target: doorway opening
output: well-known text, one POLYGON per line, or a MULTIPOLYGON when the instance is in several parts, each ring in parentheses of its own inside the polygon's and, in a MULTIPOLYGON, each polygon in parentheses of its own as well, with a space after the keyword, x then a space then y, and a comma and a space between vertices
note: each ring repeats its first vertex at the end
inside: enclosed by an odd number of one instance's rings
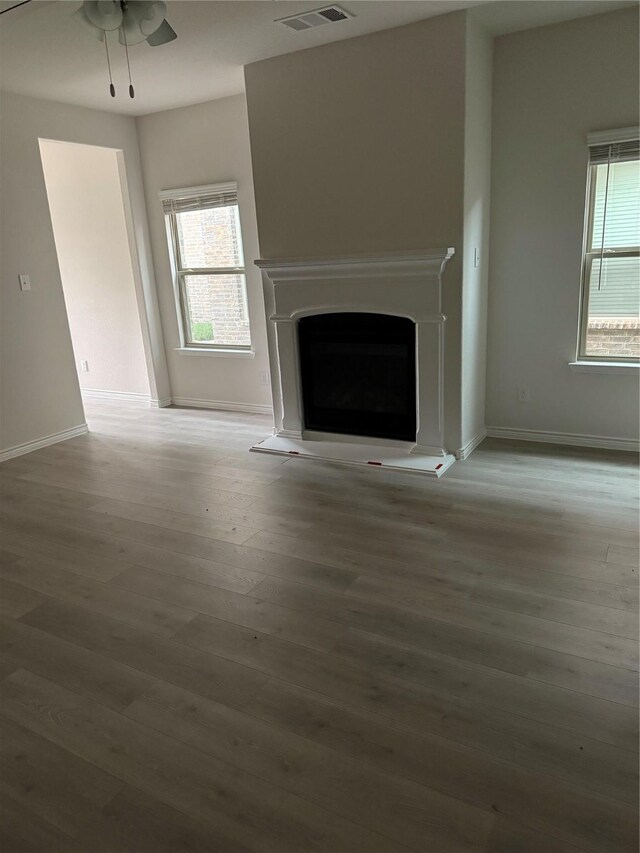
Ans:
POLYGON ((78 378, 83 401, 90 399, 147 402, 151 400, 152 366, 145 349, 142 327, 144 304, 136 286, 126 208, 128 201, 122 152, 115 149, 52 140, 40 139, 39 144, 55 242, 78 378))

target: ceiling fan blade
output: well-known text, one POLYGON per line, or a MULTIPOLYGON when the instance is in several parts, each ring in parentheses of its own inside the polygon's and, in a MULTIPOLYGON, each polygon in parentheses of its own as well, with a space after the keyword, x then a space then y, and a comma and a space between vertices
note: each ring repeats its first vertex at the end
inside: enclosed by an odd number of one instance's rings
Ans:
POLYGON ((148 36, 146 40, 150 46, 159 46, 174 40, 177 38, 177 34, 165 19, 160 26, 155 32, 148 36))

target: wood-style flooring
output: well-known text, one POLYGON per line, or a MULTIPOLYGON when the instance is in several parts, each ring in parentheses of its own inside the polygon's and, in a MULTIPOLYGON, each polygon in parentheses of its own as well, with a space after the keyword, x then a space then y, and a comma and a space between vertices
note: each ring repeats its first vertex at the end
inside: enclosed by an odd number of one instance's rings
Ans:
POLYGON ((0 661, 2 742, 0 790, 2 853, 580 853, 632 853, 637 850, 638 475, 632 454, 488 441, 441 479, 246 452, 271 430, 266 416, 98 402, 88 406, 90 434, 9 461, 0 467, 2 656, 0 661))

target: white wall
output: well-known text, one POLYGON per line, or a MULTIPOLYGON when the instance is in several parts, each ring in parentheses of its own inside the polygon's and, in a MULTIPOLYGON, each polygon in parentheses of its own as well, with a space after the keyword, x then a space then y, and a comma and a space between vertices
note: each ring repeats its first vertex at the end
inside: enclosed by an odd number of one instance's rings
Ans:
POLYGON ((494 73, 493 152, 487 423, 496 427, 632 439, 638 434, 638 377, 635 370, 631 376, 574 374, 567 366, 576 354, 581 255, 587 160, 586 135, 590 131, 638 124, 638 13, 634 8, 508 35, 496 40, 494 73), (518 385, 530 388, 530 403, 520 403, 516 398, 518 385))
POLYGON ((462 321, 461 448, 475 443, 484 435, 485 425, 487 314, 488 290, 491 159, 492 48, 493 40, 475 20, 472 12, 467 17, 465 83, 464 225, 463 254, 462 321))
POLYGON ((270 389, 260 384, 260 373, 269 371, 265 319, 261 280, 253 262, 259 254, 245 99, 242 95, 138 118, 137 122, 153 254, 173 398, 234 403, 271 409, 270 389), (241 225, 245 258, 248 302, 254 360, 208 355, 186 355, 177 351, 180 345, 178 325, 163 213, 158 196, 159 190, 224 182, 237 180, 241 225))
POLYGON ((81 388, 149 396, 149 385, 122 199, 117 151, 101 147, 42 140, 40 144, 49 206, 78 376, 81 388), (80 360, 88 361, 89 372, 80 371, 80 360))
MULTIPOLYGON (((146 312, 151 315, 157 308, 134 119, 121 116, 4 93, 0 102, 1 189, 0 253, 2 294, 1 340, 0 345, 1 413, 0 451, 81 425, 84 418, 47 199, 38 139, 43 138, 99 145, 122 150, 131 202, 129 222, 138 263, 134 269, 138 302, 144 289, 146 312), (24 293, 19 290, 18 274, 30 274, 33 290, 24 293)), ((155 377, 153 397, 168 398, 169 392, 159 320, 144 337, 145 357, 153 361, 155 377)))

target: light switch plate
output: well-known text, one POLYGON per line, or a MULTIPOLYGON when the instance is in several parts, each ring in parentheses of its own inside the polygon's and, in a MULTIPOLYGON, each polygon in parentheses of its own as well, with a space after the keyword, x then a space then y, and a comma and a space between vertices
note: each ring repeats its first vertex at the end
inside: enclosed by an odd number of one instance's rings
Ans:
POLYGON ((31 285, 29 275, 24 274, 20 274, 19 277, 20 287, 21 291, 31 291, 31 285))

